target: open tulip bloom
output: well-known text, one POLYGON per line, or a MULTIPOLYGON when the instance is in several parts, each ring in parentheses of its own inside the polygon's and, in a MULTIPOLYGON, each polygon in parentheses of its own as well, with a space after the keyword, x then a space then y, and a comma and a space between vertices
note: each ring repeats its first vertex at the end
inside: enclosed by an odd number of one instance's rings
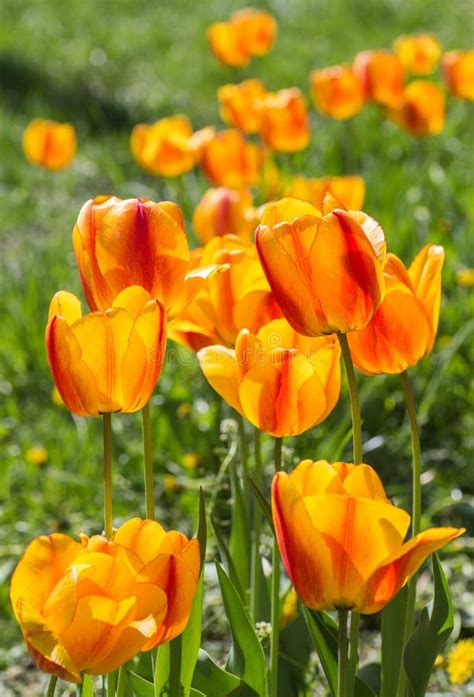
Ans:
POLYGON ((126 289, 116 297, 110 310, 82 315, 80 300, 72 293, 61 291, 55 295, 50 305, 49 320, 46 331, 46 343, 49 365, 58 390, 66 406, 76 415, 89 416, 118 411, 131 412, 139 410, 147 403, 156 384, 165 355, 166 337, 166 315, 161 305, 138 285, 126 289))
POLYGON ((17 566, 11 581, 10 597, 15 615, 20 625, 29 651, 40 669, 71 682, 81 683, 81 673, 96 675, 111 672, 140 652, 171 640, 183 631, 188 621, 200 571, 199 542, 174 531, 166 532, 157 522, 135 518, 123 524, 116 532, 111 542, 99 535, 89 538, 82 534, 80 542, 60 533, 39 537, 31 542, 17 566))
POLYGON ((244 329, 238 334, 234 350, 220 346, 210 346, 198 352, 199 363, 207 380, 226 402, 258 428, 277 437, 296 435, 300 434, 324 420, 333 409, 339 397, 341 383, 340 350, 335 335, 313 339, 298 335, 283 318, 266 324, 256 335, 244 329))
POLYGON ((465 529, 447 528, 434 528, 427 530, 404 542, 410 521, 409 514, 392 504, 386 496, 381 480, 370 466, 305 460, 301 462, 291 474, 279 473, 275 475, 272 487, 272 508, 276 534, 284 566, 301 600, 311 609, 346 609, 368 614, 380 611, 410 579, 429 555, 463 533, 465 529))

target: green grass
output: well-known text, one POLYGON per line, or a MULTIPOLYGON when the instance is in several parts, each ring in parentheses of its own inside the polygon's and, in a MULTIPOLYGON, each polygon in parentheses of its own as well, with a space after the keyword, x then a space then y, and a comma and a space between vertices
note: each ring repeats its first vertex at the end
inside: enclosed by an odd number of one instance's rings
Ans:
MULTIPOLYGON (((102 524, 101 441, 99 420, 78 420, 51 402, 52 382, 44 353, 44 331, 50 297, 60 288, 80 292, 71 243, 71 231, 81 204, 98 193, 175 199, 184 207, 191 239, 190 213, 208 185, 198 172, 183 178, 183 194, 176 184, 149 177, 136 166, 127 147, 132 124, 176 113, 188 114, 196 128, 219 121, 215 95, 220 83, 261 76, 272 90, 296 84, 306 92, 311 68, 349 60, 361 49, 389 46, 398 33, 433 30, 447 48, 467 47, 472 37, 474 6, 468 1, 297 0, 253 3, 274 12, 280 28, 274 51, 242 71, 219 66, 206 47, 205 30, 208 23, 227 16, 241 2, 175 0, 171 3, 77 0, 41 3, 24 0, 3 0, 0 9, 0 211, 2 273, 0 351, 0 436, 3 444, 0 484, 0 670, 18 657, 20 634, 11 617, 7 594, 9 575, 23 548, 34 534, 60 529, 73 533, 99 530, 102 524), (37 116, 69 120, 78 127, 79 154, 71 169, 55 174, 32 168, 21 153, 21 134, 28 121, 37 116), (25 462, 26 450, 39 443, 50 453, 46 465, 40 468, 25 462)), ((473 106, 449 98, 446 127, 441 135, 418 142, 383 120, 376 109, 368 106, 350 125, 328 121, 312 112, 312 144, 306 153, 292 158, 280 157, 281 165, 311 176, 359 172, 367 182, 366 211, 382 222, 390 248, 407 262, 427 240, 444 245, 447 253, 439 337, 434 353, 414 371, 414 387, 422 412, 426 505, 437 523, 470 524, 469 498, 474 492, 472 461, 474 422, 472 411, 473 292, 456 283, 456 270, 474 266, 472 231, 474 207, 468 179, 474 163, 472 141, 473 106)), ((220 441, 219 416, 231 416, 203 380, 192 355, 170 360, 155 392, 153 407, 154 451, 161 519, 188 532, 194 528, 196 489, 203 482, 210 487, 224 443, 220 441), (176 494, 165 494, 160 483, 163 472, 176 474, 180 488, 176 494), (185 452, 199 452, 202 464, 190 474, 180 464, 185 452)), ((409 436, 400 387, 397 378, 361 378, 365 441, 371 444, 364 459, 378 468, 393 494, 408 506, 410 471, 409 436)), ((115 513, 118 519, 144 512, 139 414, 114 417, 115 513)), ((326 423, 292 444, 294 457, 335 457, 333 448, 343 441, 349 425, 347 394, 326 423)), ((337 455, 350 458, 348 444, 337 455)))

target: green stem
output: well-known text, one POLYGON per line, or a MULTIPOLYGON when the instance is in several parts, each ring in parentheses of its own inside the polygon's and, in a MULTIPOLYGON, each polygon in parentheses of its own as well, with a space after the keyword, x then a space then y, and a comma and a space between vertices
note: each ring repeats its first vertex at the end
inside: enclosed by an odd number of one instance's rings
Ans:
POLYGON ((112 509, 112 430, 111 413, 103 413, 103 447, 104 469, 104 525, 105 535, 108 540, 112 538, 113 531, 112 520, 113 522, 112 509))
POLYGON ((422 466, 420 436, 417 420, 416 407, 415 400, 407 372, 400 373, 400 377, 405 396, 407 411, 409 418, 411 430, 412 462, 412 485, 413 489, 412 510, 412 535, 415 536, 420 532, 421 526, 421 476, 422 466))
MULTIPOLYGON (((253 514, 253 537, 252 541, 251 576, 252 580, 251 587, 251 612, 254 622, 260 620, 260 591, 261 577, 260 546, 261 522, 262 518, 259 504, 254 501, 253 514)), ((258 428, 254 429, 254 482, 260 491, 262 487, 262 471, 261 448, 261 434, 258 428)))
POLYGON ((337 697, 350 697, 349 684, 348 680, 349 676, 348 671, 349 666, 348 661, 348 637, 347 633, 348 625, 348 611, 344 609, 338 609, 338 670, 337 693, 337 697))
POLYGON ((154 520, 155 515, 154 502, 154 484, 153 469, 152 454, 151 431, 150 401, 142 409, 142 429, 143 437, 144 459, 144 480, 145 486, 146 516, 147 519, 154 520))
POLYGON ((181 697, 181 669, 182 649, 181 634, 170 642, 170 662, 169 685, 169 697, 181 697))
POLYGON ((118 673, 118 677, 116 697, 124 697, 125 693, 126 681, 126 664, 123 664, 120 668, 118 673))
POLYGON ((350 615, 349 652, 348 673, 347 681, 348 685, 349 695, 353 694, 358 661, 358 650, 360 626, 360 614, 356 612, 352 611, 350 615))
POLYGON ((338 333, 338 337, 345 367, 350 397, 352 421, 353 449, 353 456, 354 464, 360 464, 362 461, 362 441, 361 416, 357 385, 353 363, 346 334, 338 333))
MULTIPOLYGON (((275 536, 273 545, 272 566, 272 582, 271 627, 270 658, 270 697, 277 697, 278 691, 278 668, 279 646, 280 612, 280 558, 277 540, 275 536)), ((282 438, 275 438, 275 453, 274 457, 275 473, 281 470, 282 456, 282 438)))
MULTIPOLYGON (((406 370, 400 376, 405 398, 407 411, 410 423, 411 433, 412 461, 412 536, 418 535, 421 528, 421 510, 422 506, 421 485, 422 460, 421 455, 420 434, 417 419, 415 399, 406 370)), ((408 586, 403 645, 405 646, 411 636, 415 623, 415 612, 417 579, 415 574, 409 581, 408 586)), ((397 695, 404 696, 406 688, 406 675, 401 669, 397 695)))
POLYGON ((56 675, 51 675, 50 679, 49 680, 46 695, 46 697, 54 697, 54 695, 58 679, 56 675))
MULTIPOLYGON (((243 491, 243 497, 245 509, 248 516, 250 507, 251 495, 246 475, 248 474, 248 450, 247 437, 245 431, 245 425, 243 417, 238 413, 237 419, 238 423, 240 446, 240 450, 242 469, 243 491)), ((250 523, 250 518, 248 522, 250 523)))

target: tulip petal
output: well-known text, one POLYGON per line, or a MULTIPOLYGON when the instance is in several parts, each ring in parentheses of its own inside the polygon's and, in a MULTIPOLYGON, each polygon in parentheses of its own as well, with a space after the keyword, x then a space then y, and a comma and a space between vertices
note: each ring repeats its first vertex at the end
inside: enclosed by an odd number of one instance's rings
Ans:
POLYGON ((68 652, 57 636, 50 629, 41 615, 32 607, 19 598, 14 606, 15 614, 21 626, 28 650, 40 670, 55 675, 61 679, 75 683, 81 683, 80 671, 73 662, 68 652))
POLYGON ((158 522, 150 520, 145 520, 135 517, 120 526, 114 536, 114 541, 124 547, 128 549, 138 556, 144 565, 148 563, 158 552, 163 539, 166 534, 163 528, 158 522))
POLYGON ((279 473, 273 478, 272 491, 272 508, 274 524, 282 561, 298 595, 306 605, 316 610, 331 607, 331 588, 333 572, 329 549, 324 539, 313 525, 302 498, 287 473, 279 473))
POLYGON ((199 351, 197 357, 202 371, 211 386, 227 403, 239 413, 243 415, 239 393, 240 377, 239 370, 236 359, 235 352, 222 346, 209 346, 199 351))
POLYGON ((48 320, 49 321, 56 315, 60 316, 66 320, 69 325, 70 325, 82 316, 81 303, 79 299, 74 294, 67 291, 59 291, 54 295, 49 307, 48 320))
POLYGON ((98 388, 95 375, 82 358, 82 351, 67 321, 61 317, 55 316, 49 322, 46 331, 46 344, 49 364, 53 378, 61 397, 68 408, 74 413, 81 416, 100 413, 100 401, 98 388))
POLYGON ((358 604, 363 613, 374 613, 380 610, 407 582, 416 572, 428 556, 445 546, 449 541, 463 534, 466 529, 444 528, 433 528, 419 534, 407 542, 395 553, 390 556, 373 574, 366 586, 358 604))
POLYGON ((438 325, 441 294, 441 273, 445 255, 443 247, 435 245, 426 245, 417 255, 413 261, 409 269, 409 274, 416 289, 417 296, 423 304, 433 331, 433 340, 429 349, 431 349, 437 329, 438 325))
POLYGON ((49 536, 41 536, 36 538, 31 542, 17 566, 12 577, 10 591, 10 596, 14 611, 18 600, 40 612, 50 593, 59 580, 64 576, 69 565, 79 556, 83 553, 82 544, 61 533, 55 533, 49 536))
POLYGON ((321 535, 330 549, 333 569, 331 588, 332 607, 354 608, 365 584, 377 567, 391 554, 400 547, 409 525, 410 517, 406 512, 384 501, 334 494, 322 494, 304 498, 304 503, 313 525, 321 535))

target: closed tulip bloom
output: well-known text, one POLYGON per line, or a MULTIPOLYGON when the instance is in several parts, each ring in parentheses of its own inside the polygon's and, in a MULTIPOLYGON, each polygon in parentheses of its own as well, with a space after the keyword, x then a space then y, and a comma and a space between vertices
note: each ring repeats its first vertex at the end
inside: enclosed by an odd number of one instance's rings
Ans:
POLYGON ((272 486, 272 509, 276 535, 283 563, 299 597, 309 607, 316 610, 347 609, 366 614, 378 612, 388 603, 416 572, 427 557, 463 533, 464 529, 448 528, 431 528, 404 542, 411 518, 405 511, 393 505, 386 496, 382 483, 371 466, 303 460, 290 475, 280 472, 274 478, 272 486))
POLYGON ((311 337, 334 332, 351 332, 366 326, 383 300, 384 280, 379 255, 383 254, 383 230, 365 214, 345 211, 337 208, 323 216, 309 202, 288 198, 266 206, 256 234, 257 249, 267 278, 284 316, 297 332, 311 337))
POLYGON ((415 80, 405 88, 402 101, 398 108, 389 110, 388 114, 391 119, 411 134, 418 137, 440 133, 444 127, 445 115, 445 94, 436 84, 426 80, 415 80))
POLYGON ((474 50, 455 50, 445 53, 442 60, 442 68, 444 79, 451 94, 457 97, 469 100, 474 100, 474 50))
POLYGON ((207 30, 207 38, 211 51, 218 60, 225 65, 233 67, 241 67, 245 66, 250 62, 251 54, 249 47, 246 42, 241 27, 230 22, 219 22, 211 24, 207 30))
POLYGON ((193 132, 191 122, 184 116, 178 115, 162 119, 151 125, 147 124, 138 124, 132 131, 130 143, 132 152, 138 164, 153 175, 175 177, 191 170, 195 163, 195 155, 190 143, 193 132))
POLYGON ((262 154, 260 148, 252 143, 248 143, 238 130, 230 129, 216 134, 214 138, 205 146, 202 157, 201 165, 205 174, 215 186, 221 186, 238 189, 256 185, 259 179, 262 162, 262 154))
POLYGON ((270 13, 250 8, 244 8, 233 13, 231 20, 232 25, 241 33, 244 42, 250 54, 256 56, 261 56, 267 53, 271 48, 275 40, 277 32, 277 25, 275 20, 270 13))
POLYGON ((81 673, 97 675, 111 672, 140 652, 172 638, 181 632, 187 623, 199 573, 199 543, 173 531, 166 533, 158 523, 133 519, 119 528, 112 543, 101 536, 89 538, 83 534, 81 543, 63 534, 40 536, 31 542, 17 566, 11 580, 10 597, 15 615, 21 627, 28 650, 40 669, 67 681, 82 683, 81 673))
POLYGON ((86 202, 80 212, 73 231, 73 244, 85 296, 90 310, 105 310, 112 306, 115 298, 122 290, 133 285, 141 286, 160 302, 166 311, 169 319, 188 304, 215 268, 199 269, 191 268, 190 254, 181 210, 174 202, 163 202, 155 203, 147 199, 132 199, 124 200, 114 197, 101 196, 86 202))
POLYGON ((349 65, 338 65, 312 71, 310 78, 311 92, 317 109, 323 114, 332 118, 342 120, 350 118, 360 111, 364 103, 364 95, 361 82, 349 65))
POLYGON ((29 161, 36 165, 52 170, 59 170, 68 166, 76 156, 77 145, 76 132, 73 124, 40 119, 34 119, 27 126, 23 135, 23 150, 29 161))
POLYGON ((71 293, 61 291, 55 295, 50 305, 49 320, 46 331, 46 347, 51 372, 61 397, 68 408, 74 413, 81 416, 92 416, 115 411, 133 412, 142 408, 148 401, 156 384, 164 358, 166 341, 166 315, 160 304, 141 287, 135 286, 123 290, 116 298, 111 308, 103 312, 95 312, 82 316, 80 300, 71 293))
POLYGON ((380 50, 378 51, 364 51, 357 54, 353 64, 353 70, 363 86, 365 98, 386 106, 396 107, 402 99, 404 83, 404 72, 402 64, 398 56, 388 51, 380 50))
POLYGON ((228 125, 239 129, 246 133, 255 133, 259 131, 261 122, 261 116, 256 104, 266 93, 265 87, 262 81, 257 79, 248 79, 239 84, 227 84, 218 88, 218 93, 219 109, 221 117, 228 125))
POLYGON ((205 244, 215 237, 220 237, 230 234, 235 235, 249 241, 253 236, 256 227, 255 220, 256 216, 251 193, 246 190, 234 190, 221 187, 216 189, 208 189, 198 204, 193 215, 193 226, 200 241, 205 244))
POLYGON ((276 93, 269 93, 258 102, 261 119, 260 134, 266 145, 274 150, 284 152, 295 152, 304 149, 308 144, 310 138, 308 113, 305 99, 300 90, 295 88, 281 90, 276 93))
POLYGON ((352 333, 348 337, 353 361, 360 370, 367 374, 388 373, 400 373, 417 363, 432 350, 438 325, 441 290, 441 275, 444 258, 444 250, 440 246, 429 244, 421 250, 407 270, 399 258, 392 254, 387 255, 384 270, 386 290, 382 303, 368 325, 360 331, 352 333))
POLYGON ((442 52, 442 47, 439 41, 434 35, 427 33, 422 33, 413 36, 405 35, 400 36, 395 40, 393 45, 394 51, 399 58, 406 71, 418 75, 424 75, 432 73, 438 66, 442 52))
POLYGON ((264 274, 254 245, 232 236, 212 239, 204 249, 195 251, 195 264, 227 266, 227 268, 209 279, 205 286, 188 306, 174 321, 170 328, 170 338, 194 350, 213 344, 218 344, 233 347, 240 330, 245 328, 255 332, 273 319, 281 316, 281 311, 271 291, 264 274))
POLYGON ((341 380, 339 346, 335 336, 322 337, 317 339, 299 336, 285 320, 281 318, 266 325, 255 335, 247 330, 240 331, 233 350, 220 346, 209 346, 198 352, 198 360, 208 382, 225 401, 260 430, 278 437, 299 435, 325 419, 333 409, 339 396, 341 380))
POLYGON ((287 187, 285 193, 287 197, 299 198, 312 203, 318 210, 322 211, 324 198, 329 193, 345 208, 351 210, 360 210, 363 205, 365 197, 365 184, 363 179, 358 176, 342 176, 315 178, 306 178, 301 176, 297 176, 292 178, 287 187))

